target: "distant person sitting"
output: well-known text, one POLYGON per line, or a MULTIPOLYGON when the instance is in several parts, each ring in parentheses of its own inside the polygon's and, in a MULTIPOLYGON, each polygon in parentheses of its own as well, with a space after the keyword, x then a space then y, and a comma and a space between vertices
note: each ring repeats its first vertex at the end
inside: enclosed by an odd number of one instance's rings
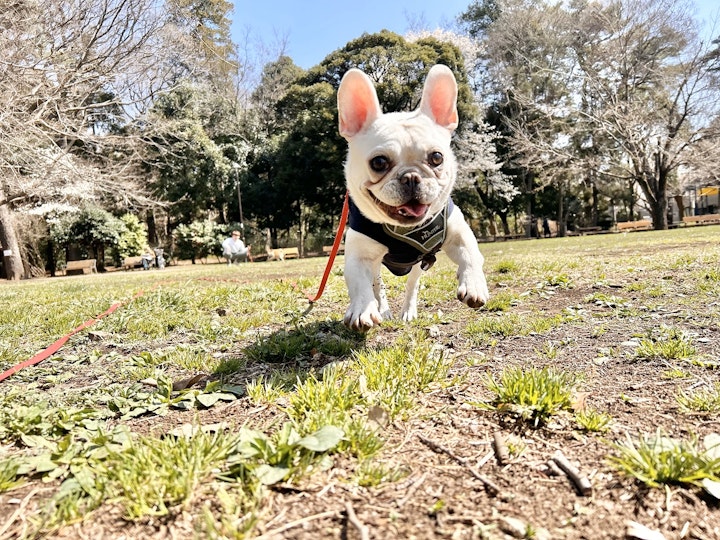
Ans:
POLYGON ((233 263, 246 261, 248 257, 250 246, 246 247, 244 243, 240 238, 240 232, 236 230, 232 232, 231 237, 227 238, 222 244, 223 252, 223 256, 227 261, 228 266, 233 263))
POLYGON ((149 270, 154 263, 155 255, 153 251, 149 246, 145 246, 143 253, 141 256, 141 258, 144 270, 149 270))

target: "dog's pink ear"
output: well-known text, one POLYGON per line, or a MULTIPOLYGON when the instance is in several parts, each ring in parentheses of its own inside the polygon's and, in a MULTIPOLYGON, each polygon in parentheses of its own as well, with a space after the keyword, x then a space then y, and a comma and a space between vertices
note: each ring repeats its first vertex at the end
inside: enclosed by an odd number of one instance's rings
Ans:
POLYGON ((438 124, 450 130, 454 130, 458 124, 457 101, 457 83, 451 70, 445 65, 437 64, 432 67, 427 76, 420 105, 421 112, 432 118, 438 124))
POLYGON ((353 68, 346 72, 341 82, 337 95, 339 119, 339 132, 345 139, 350 139, 361 131, 381 114, 381 110, 375 89, 369 77, 361 71, 353 68))

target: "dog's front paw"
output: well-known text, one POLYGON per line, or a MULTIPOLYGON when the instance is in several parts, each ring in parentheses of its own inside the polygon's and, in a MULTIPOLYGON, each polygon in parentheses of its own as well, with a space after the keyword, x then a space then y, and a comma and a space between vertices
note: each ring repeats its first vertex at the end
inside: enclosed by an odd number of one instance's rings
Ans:
POLYGON ((417 319, 418 315, 416 304, 412 306, 403 310, 401 315, 402 321, 407 322, 417 319))
POLYGON ((344 324, 349 328, 356 331, 365 332, 374 326, 382 322, 383 318, 378 309, 377 301, 374 300, 364 307, 352 303, 346 312, 344 319, 344 324))
POLYGON ((487 286, 486 280, 482 272, 475 274, 467 274, 460 277, 459 284, 457 291, 457 298, 472 308, 479 308, 486 304, 489 299, 489 292, 487 286))

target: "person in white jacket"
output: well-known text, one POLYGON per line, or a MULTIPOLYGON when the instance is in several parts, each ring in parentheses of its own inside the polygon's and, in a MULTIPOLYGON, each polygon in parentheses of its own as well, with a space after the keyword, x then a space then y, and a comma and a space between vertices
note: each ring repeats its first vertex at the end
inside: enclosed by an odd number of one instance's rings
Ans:
POLYGON ((222 245, 223 251, 223 257, 227 260, 227 264, 230 265, 233 263, 247 261, 249 254, 250 245, 246 247, 244 243, 240 238, 240 232, 236 230, 233 230, 230 237, 223 241, 222 245))

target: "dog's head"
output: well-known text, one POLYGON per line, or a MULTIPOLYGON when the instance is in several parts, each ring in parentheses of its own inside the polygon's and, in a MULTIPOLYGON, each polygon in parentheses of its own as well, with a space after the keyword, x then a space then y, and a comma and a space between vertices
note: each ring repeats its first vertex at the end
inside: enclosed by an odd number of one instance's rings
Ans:
POLYGON ((405 226, 420 224, 444 208, 452 190, 456 174, 456 162, 450 148, 451 135, 458 123, 457 106, 457 84, 450 68, 435 64, 428 73, 419 107, 413 112, 382 113, 375 89, 369 77, 358 69, 350 69, 342 79, 338 92, 339 132, 349 143, 345 172, 348 190, 356 205, 365 216, 374 222, 405 226))

